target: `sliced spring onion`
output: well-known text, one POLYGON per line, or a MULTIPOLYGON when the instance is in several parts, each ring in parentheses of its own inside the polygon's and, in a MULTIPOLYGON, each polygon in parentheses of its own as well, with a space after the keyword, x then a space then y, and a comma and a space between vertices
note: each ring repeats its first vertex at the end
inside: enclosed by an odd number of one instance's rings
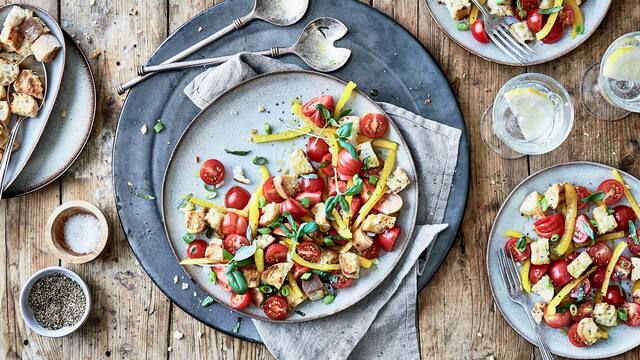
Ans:
POLYGON ((163 122, 159 119, 154 126, 154 130, 156 133, 160 133, 165 130, 165 126, 163 122))
POLYGON ((312 275, 312 273, 311 272, 307 272, 303 274, 300 278, 303 280, 309 280, 309 279, 312 275))
POLYGON ((328 293, 322 300, 323 303, 329 305, 327 304, 331 304, 335 299, 335 295, 329 294, 328 293))
POLYGON ((212 297, 208 296, 201 301, 200 306, 202 307, 206 307, 214 303, 214 299, 212 297))

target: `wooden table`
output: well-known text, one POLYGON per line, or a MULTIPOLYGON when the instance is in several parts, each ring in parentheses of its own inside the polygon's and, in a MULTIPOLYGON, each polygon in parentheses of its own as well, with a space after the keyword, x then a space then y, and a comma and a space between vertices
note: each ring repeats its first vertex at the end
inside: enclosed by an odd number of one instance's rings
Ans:
MULTIPOLYGON (((214 358, 227 359, 272 358, 266 347, 237 340, 206 327, 177 308, 155 287, 136 260, 118 223, 111 182, 111 151, 118 118, 124 99, 115 93, 115 86, 128 79, 167 35, 191 17, 221 0, 28 0, 50 12, 77 40, 90 59, 99 91, 98 108, 94 131, 82 156, 62 178, 39 192, 21 198, 2 201, 0 207, 0 259, 0 358, 45 359, 153 359, 214 358), (42 338, 27 329, 20 315, 17 301, 20 287, 32 273, 44 267, 61 264, 78 272, 92 287, 95 302, 92 316, 78 333, 62 339, 42 338), (86 265, 62 264, 47 248, 44 242, 44 226, 49 215, 60 203, 76 199, 89 201, 101 207, 111 222, 112 237, 109 249, 98 260, 86 265), (184 333, 182 340, 172 337, 175 330, 184 333)), ((419 297, 420 344, 424 358, 479 359, 527 359, 540 357, 534 347, 516 334, 503 319, 494 305, 485 271, 485 253, 488 233, 497 210, 511 189, 530 173, 551 165, 572 160, 591 160, 612 165, 640 177, 640 115, 634 115, 615 123, 598 122, 580 106, 578 86, 583 71, 591 64, 599 60, 609 44, 620 35, 638 29, 640 13, 636 0, 616 0, 599 31, 577 50, 559 60, 525 69, 492 64, 468 53, 447 38, 428 14, 424 0, 364 0, 369 4, 390 15, 419 39, 440 63, 455 91, 467 122, 474 162, 468 208, 462 228, 444 265, 419 297), (512 161, 500 159, 484 147, 479 135, 479 118, 498 90, 508 79, 526 71, 542 72, 558 79, 574 97, 577 112, 574 129, 565 144, 551 154, 512 161)), ((640 360, 640 349, 619 358, 640 360)))

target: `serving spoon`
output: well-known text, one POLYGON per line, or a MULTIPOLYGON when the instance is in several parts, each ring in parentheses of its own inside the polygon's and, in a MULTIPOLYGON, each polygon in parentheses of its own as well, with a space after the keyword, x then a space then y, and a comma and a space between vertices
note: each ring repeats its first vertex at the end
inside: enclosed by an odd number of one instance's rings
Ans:
MULTIPOLYGON (((290 54, 296 55, 304 61, 308 66, 317 71, 324 72, 334 71, 344 66, 352 54, 350 49, 336 47, 334 43, 344 37, 349 30, 343 23, 336 19, 327 17, 322 17, 311 21, 303 30, 296 42, 288 47, 274 47, 268 50, 254 52, 254 54, 275 57, 290 54)), ((214 65, 223 63, 235 55, 225 56, 158 65, 146 66, 141 66, 137 73, 142 76, 158 72, 169 71, 201 66, 208 65, 214 65)))
MULTIPOLYGON (((13 147, 21 126, 26 117, 22 116, 17 116, 16 121, 12 128, 8 141, 5 147, 5 151, 0 162, 0 200, 5 189, 4 184, 4 180, 13 151, 13 147)), ((41 109, 45 101, 47 93, 47 73, 44 64, 36 60, 34 55, 29 55, 21 60, 18 65, 20 71, 25 70, 32 70, 43 82, 43 99, 39 102, 38 111, 41 109)), ((11 97, 13 94, 10 84, 7 98, 10 104, 11 97)))
MULTIPOLYGON (((248 23, 254 20, 262 20, 277 26, 288 26, 297 23, 305 14, 309 4, 309 0, 256 0, 252 11, 246 15, 236 19, 230 24, 215 33, 162 62, 162 64, 169 64, 181 60, 226 35, 241 28, 248 23)), ((139 76, 115 88, 120 96, 129 89, 154 75, 149 74, 144 76, 139 76)))

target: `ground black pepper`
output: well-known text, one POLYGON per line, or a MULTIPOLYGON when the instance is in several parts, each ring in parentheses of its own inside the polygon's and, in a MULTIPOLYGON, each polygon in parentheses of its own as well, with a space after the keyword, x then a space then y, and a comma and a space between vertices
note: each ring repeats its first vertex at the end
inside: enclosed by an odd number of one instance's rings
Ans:
POLYGON ((64 274, 58 273, 54 273, 45 276, 35 282, 29 295, 28 303, 37 322, 43 327, 49 330, 56 330, 66 326, 71 326, 77 323, 81 320, 86 308, 86 299, 83 290, 79 284, 64 274))

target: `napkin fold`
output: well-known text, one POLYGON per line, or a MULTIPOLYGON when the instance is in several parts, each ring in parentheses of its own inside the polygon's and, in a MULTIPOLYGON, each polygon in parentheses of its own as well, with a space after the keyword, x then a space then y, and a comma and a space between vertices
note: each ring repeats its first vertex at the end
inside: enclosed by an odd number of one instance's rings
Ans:
MULTIPOLYGON (((404 255, 390 276, 366 298, 348 309, 326 318, 297 324, 280 324, 254 320, 255 325, 265 345, 277 359, 372 359, 376 358, 393 359, 420 359, 416 325, 417 269, 416 263, 419 257, 448 225, 440 223, 443 219, 456 165, 461 131, 435 122, 390 104, 378 103, 392 119, 402 133, 415 162, 416 176, 419 180, 419 203, 415 230, 404 255)), ((218 67, 208 69, 198 75, 185 87, 184 92, 195 105, 202 109, 225 91, 243 81, 264 73, 301 69, 297 65, 285 64, 273 59, 248 53, 240 53, 218 67)))

